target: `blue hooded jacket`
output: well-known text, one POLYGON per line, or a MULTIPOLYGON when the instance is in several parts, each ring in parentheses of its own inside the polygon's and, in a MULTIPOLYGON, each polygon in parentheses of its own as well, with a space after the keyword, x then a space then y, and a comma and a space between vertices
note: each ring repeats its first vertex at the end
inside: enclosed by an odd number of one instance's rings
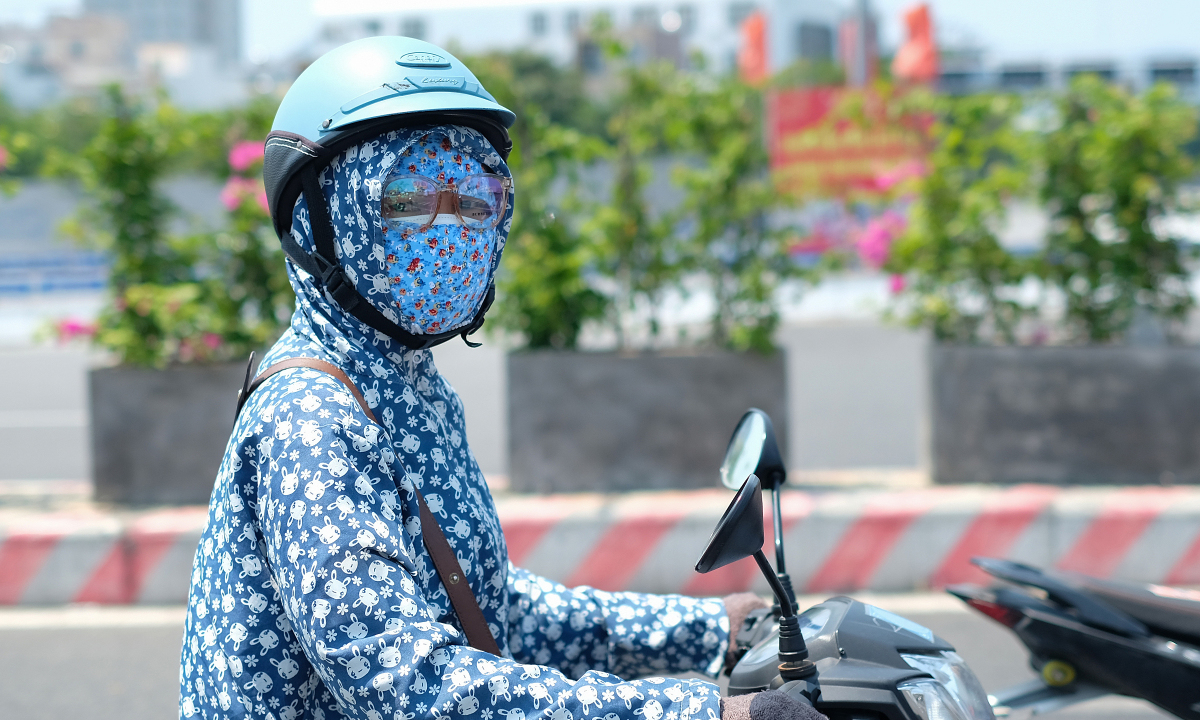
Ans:
MULTIPOLYGON (((319 358, 342 368, 360 389, 381 424, 372 423, 339 381, 304 367, 276 373, 251 395, 233 430, 211 497, 209 519, 194 561, 180 672, 180 717, 212 718, 415 720, 466 716, 480 720, 691 720, 715 720, 720 714, 718 686, 706 681, 639 676, 696 671, 716 674, 728 644, 728 620, 721 601, 564 587, 511 565, 491 495, 466 441, 462 401, 435 368, 430 351, 410 350, 357 321, 328 300, 309 276, 289 262, 288 271, 298 302, 290 327, 263 360, 262 368, 291 357, 319 358), (499 657, 469 647, 423 543, 414 488, 420 489, 456 554, 503 655, 499 657)), ((357 287, 381 310, 403 324, 410 320, 392 287, 437 285, 403 275, 420 253, 433 265, 428 249, 400 241, 379 218, 381 184, 396 163, 423 156, 427 163, 478 162, 507 177, 509 169, 481 135, 459 126, 390 133, 342 152, 319 176, 333 219, 341 262, 357 287)), ((485 248, 483 270, 494 274, 512 216, 511 192, 505 216, 495 230, 471 238, 485 248)), ((294 209, 292 236, 309 252, 314 247, 303 197, 294 209)), ((462 228, 435 224, 428 239, 448 238, 462 228)))

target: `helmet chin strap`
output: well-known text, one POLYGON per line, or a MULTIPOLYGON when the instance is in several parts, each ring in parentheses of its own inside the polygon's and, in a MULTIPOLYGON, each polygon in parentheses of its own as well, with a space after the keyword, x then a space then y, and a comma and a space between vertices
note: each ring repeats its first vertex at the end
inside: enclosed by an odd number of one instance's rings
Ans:
POLYGON ((378 310, 354 287, 337 258, 334 232, 325 197, 320 188, 317 172, 313 164, 309 163, 300 172, 302 193, 308 208, 315 249, 314 253, 307 253, 288 232, 280 234, 283 250, 292 262, 319 281, 326 293, 333 302, 360 321, 411 349, 428 349, 460 335, 470 348, 482 345, 467 338, 483 326, 485 314, 495 299, 494 280, 490 282, 484 300, 472 321, 463 328, 432 335, 417 335, 409 332, 378 310))

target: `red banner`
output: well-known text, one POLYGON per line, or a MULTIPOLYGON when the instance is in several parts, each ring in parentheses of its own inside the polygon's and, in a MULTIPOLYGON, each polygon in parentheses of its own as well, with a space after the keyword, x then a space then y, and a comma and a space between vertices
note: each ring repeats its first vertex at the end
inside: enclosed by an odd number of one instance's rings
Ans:
POLYGON ((849 193, 879 194, 887 191, 901 180, 922 174, 922 149, 919 136, 912 128, 896 123, 872 122, 868 128, 856 123, 831 121, 830 114, 848 91, 839 86, 775 91, 767 96, 768 138, 772 176, 781 191, 792 196, 837 196, 849 193))

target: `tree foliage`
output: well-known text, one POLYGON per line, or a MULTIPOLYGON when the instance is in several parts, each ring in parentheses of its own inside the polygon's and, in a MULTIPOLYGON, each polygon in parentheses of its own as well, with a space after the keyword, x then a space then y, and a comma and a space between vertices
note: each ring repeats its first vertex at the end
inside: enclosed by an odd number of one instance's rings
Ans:
POLYGON ((491 317, 501 328, 520 334, 528 347, 574 348, 585 322, 603 317, 608 300, 589 283, 587 275, 592 269, 593 248, 569 217, 580 206, 572 191, 578 168, 596 158, 604 149, 602 141, 580 129, 593 121, 594 113, 579 92, 580 82, 573 72, 559 68, 540 56, 520 52, 513 54, 495 54, 466 61, 497 100, 518 115, 511 133, 515 144, 509 162, 516 188, 513 220, 497 282, 499 297, 491 317), (556 180, 566 177, 569 188, 556 194, 556 180))
POLYGON ((678 217, 684 236, 683 272, 698 272, 708 279, 715 307, 711 320, 710 341, 717 346, 766 352, 773 348, 773 336, 779 321, 775 295, 781 281, 802 272, 786 251, 786 235, 767 226, 767 213, 782 203, 768 175, 768 159, 762 134, 762 93, 730 76, 713 85, 693 80, 683 83, 671 115, 682 119, 678 126, 667 125, 675 135, 673 144, 683 153, 698 160, 675 168, 675 179, 686 195, 678 217))
POLYGON ((167 102, 134 102, 114 87, 108 91, 106 111, 96 133, 71 168, 83 182, 96 204, 83 209, 73 225, 77 238, 108 251, 112 262, 109 283, 110 301, 99 317, 95 341, 114 352, 126 364, 159 366, 173 362, 209 361, 238 357, 273 340, 287 321, 293 303, 282 254, 256 191, 262 182, 249 176, 261 173, 261 163, 239 169, 243 175, 226 188, 230 222, 226 230, 179 235, 169 230, 176 210, 162 193, 161 182, 187 152, 194 151, 195 136, 185 132, 187 118, 167 102))
POLYGON ((1091 75, 1078 78, 1057 101, 1058 127, 1044 136, 1042 150, 1045 173, 1040 195, 1051 214, 1051 227, 1040 269, 1041 276, 1065 294, 1068 329, 1077 340, 1103 343, 1119 337, 1130 326, 1135 308, 1141 307, 1170 323, 1182 320, 1195 303, 1188 288, 1187 250, 1182 242, 1164 231, 1159 222, 1179 205, 1177 188, 1195 169, 1184 148, 1196 130, 1196 110, 1178 100, 1172 87, 1161 83, 1138 96, 1091 75))
MULTIPOLYGON (((779 318, 774 300, 781 282, 796 272, 781 237, 765 219, 778 200, 769 181, 763 143, 761 90, 737 81, 678 69, 669 63, 637 61, 601 28, 595 29, 611 72, 603 96, 588 96, 581 72, 525 51, 464 58, 499 101, 517 113, 510 164, 516 184, 516 210, 497 284, 500 296, 490 318, 531 347, 575 347, 588 324, 614 329, 621 348, 660 340, 659 310, 669 292, 690 293, 699 277, 716 298, 709 332, 694 340, 720 347, 767 350, 779 318)), ((171 174, 194 173, 226 180, 244 190, 253 173, 232 170, 225 156, 238 141, 266 136, 277 102, 264 96, 231 110, 187 114, 160 96, 134 103, 115 89, 99 101, 84 101, 24 114, 0 105, 0 139, 14 148, 10 175, 81 178, 95 201, 73 226, 74 235, 112 253, 112 303, 101 319, 97 339, 129 363, 151 364, 230 357, 271 338, 291 305, 282 258, 265 217, 249 193, 237 200, 220 231, 180 234, 181 219, 161 190, 171 174)), ((811 80, 829 75, 830 68, 803 66, 791 74, 811 80)))
POLYGON ((586 323, 604 321, 623 348, 657 338, 662 327, 657 312, 667 291, 682 289, 684 278, 703 276, 714 292, 715 306, 707 342, 720 347, 768 350, 778 317, 774 299, 779 282, 796 272, 780 235, 767 229, 766 214, 778 201, 768 178, 762 134, 761 92, 730 77, 717 82, 679 70, 666 62, 635 62, 621 45, 600 34, 615 81, 605 101, 590 101, 581 94, 579 74, 520 53, 492 55, 468 61, 499 101, 517 112, 511 165, 516 182, 517 206, 499 281, 501 296, 494 314, 503 328, 519 332, 529 347, 574 347, 586 323), (675 166, 669 178, 655 176, 655 165, 675 166))
POLYGON ((996 233, 1005 213, 1005 202, 1030 192, 1031 137, 1013 123, 1023 108, 1016 96, 983 94, 970 96, 935 98, 929 108, 935 120, 928 130, 930 140, 926 171, 912 208, 908 230, 894 245, 888 268, 910 276, 908 322, 929 327, 941 341, 972 342, 983 334, 1011 343, 1025 308, 1007 292, 1031 271, 1030 263, 1002 248, 996 233))
POLYGON ((651 161, 665 152, 664 127, 679 118, 671 114, 676 108, 669 95, 674 91, 675 69, 667 62, 631 63, 621 50, 612 59, 620 64, 620 89, 612 100, 612 112, 607 128, 611 144, 607 156, 611 180, 605 199, 594 206, 585 226, 594 239, 598 270, 611 284, 610 322, 616 333, 618 346, 628 347, 634 316, 640 310, 649 313, 648 334, 652 338, 659 334, 660 325, 657 313, 663 294, 678 277, 680 269, 678 240, 670 216, 661 212, 655 213, 647 195, 654 177, 651 161))
POLYGON ((1015 96, 981 95, 936 98, 929 107, 936 120, 930 130, 928 172, 920 183, 907 234, 895 245, 887 267, 909 279, 900 307, 910 323, 929 327, 943 341, 1017 343, 1022 321, 1058 328, 1058 340, 1101 344, 1123 338, 1139 308, 1170 325, 1184 318, 1195 303, 1187 287, 1189 246, 1167 232, 1162 220, 1181 206, 1178 189, 1195 169, 1186 149, 1196 130, 1197 111, 1179 99, 1171 87, 1158 84, 1139 95, 1090 75, 1076 78, 1066 92, 1026 104, 1015 96), (1037 199, 1049 215, 1050 226, 1041 248, 1022 257, 1001 246, 998 236, 1009 202, 1016 198, 1037 199), (1061 298, 1062 312, 1056 313, 1053 300, 1061 298))

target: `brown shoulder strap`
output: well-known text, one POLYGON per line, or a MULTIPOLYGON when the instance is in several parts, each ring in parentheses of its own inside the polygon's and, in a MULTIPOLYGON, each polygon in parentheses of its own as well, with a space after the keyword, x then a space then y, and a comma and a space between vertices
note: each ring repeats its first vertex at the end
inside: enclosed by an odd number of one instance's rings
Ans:
MULTIPOLYGON (((272 375, 286 369, 303 367, 317 370, 332 376, 344 385, 351 393, 371 422, 379 424, 377 420, 362 394, 346 374, 338 367, 328 362, 317 359, 300 357, 283 360, 272 365, 257 375, 255 379, 247 384, 239 391, 237 412, 239 416, 242 407, 251 393, 255 390, 272 375)), ((247 380, 250 376, 250 368, 247 367, 247 380)), ((252 364, 254 356, 252 352, 250 361, 252 364)))
MULTIPOLYGON (((456 556, 419 490, 413 487, 418 501, 423 540, 471 647, 499 656, 499 647, 488 626, 477 600, 469 586, 456 556)), ((342 383, 351 393, 371 422, 379 424, 361 393, 344 371, 330 363, 317 359, 300 357, 283 360, 267 368, 250 381, 254 356, 252 352, 243 387, 238 394, 237 414, 239 414, 250 394, 272 375, 285 369, 303 367, 317 370, 330 375, 342 383)))

